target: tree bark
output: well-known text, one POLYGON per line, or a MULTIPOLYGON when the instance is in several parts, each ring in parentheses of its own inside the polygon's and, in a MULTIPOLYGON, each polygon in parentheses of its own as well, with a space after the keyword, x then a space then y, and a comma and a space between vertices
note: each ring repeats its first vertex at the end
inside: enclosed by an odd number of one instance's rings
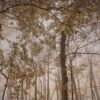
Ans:
POLYGON ((65 50, 66 44, 65 46, 66 38, 66 34, 65 36, 64 32, 62 32, 61 35, 60 49, 60 59, 61 67, 61 71, 62 85, 62 95, 61 93, 62 99, 60 100, 68 100, 68 86, 67 88, 68 80, 66 67, 66 63, 65 65, 66 61, 66 57, 65 50))

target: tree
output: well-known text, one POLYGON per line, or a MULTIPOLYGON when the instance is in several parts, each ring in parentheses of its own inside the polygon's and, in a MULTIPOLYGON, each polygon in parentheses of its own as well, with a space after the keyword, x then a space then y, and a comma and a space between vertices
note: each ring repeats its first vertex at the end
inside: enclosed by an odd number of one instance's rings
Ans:
MULTIPOLYGON (((18 97, 19 100, 20 98, 24 100, 24 94, 29 94, 29 97, 32 98, 38 99, 39 95, 39 90, 37 87, 38 81, 38 77, 42 75, 38 75, 38 68, 40 69, 40 72, 42 72, 42 67, 40 67, 41 65, 46 66, 48 65, 43 63, 39 58, 44 49, 44 45, 49 46, 52 51, 56 51, 61 54, 56 56, 60 58, 61 79, 62 79, 61 85, 62 87, 61 95, 63 100, 70 100, 70 96, 71 94, 73 100, 75 99, 77 100, 77 96, 76 91, 77 87, 75 73, 74 74, 75 68, 71 67, 75 65, 71 65, 75 63, 75 59, 80 59, 76 57, 82 54, 82 58, 86 54, 90 54, 99 55, 99 53, 88 52, 85 52, 85 47, 88 47, 93 43, 100 40, 99 38, 91 42, 89 39, 90 39, 90 34, 83 29, 89 26, 90 27, 94 27, 96 22, 92 22, 93 18, 94 18, 92 14, 96 14, 94 15, 99 19, 100 19, 99 14, 99 0, 91 0, 93 1, 87 0, 84 1, 80 0, 66 0, 68 1, 60 0, 28 0, 9 0, 5 1, 0 1, 0 12, 2 19, 4 19, 9 18, 5 21, 12 20, 12 19, 16 22, 17 26, 11 28, 9 24, 5 25, 3 21, 1 19, 1 28, 2 28, 0 36, 1 40, 2 41, 6 40, 9 45, 10 49, 11 49, 10 56, 8 54, 8 60, 7 64, 8 72, 9 76, 8 81, 9 84, 9 80, 15 82, 15 83, 13 83, 11 89, 17 90, 20 95, 21 93, 21 97, 18 97), (20 34, 16 41, 13 41, 8 39, 4 36, 3 31, 2 32, 4 26, 5 26, 11 29, 16 29, 20 34), (29 89, 33 89, 35 84, 35 97, 31 97, 30 94, 29 89), (70 83, 71 82, 72 86, 72 90, 70 94, 69 90, 70 92, 69 87, 71 87, 70 83), (71 81, 68 73, 69 73, 69 65, 71 69, 70 71, 71 81), (56 45, 57 45, 59 44, 58 50, 56 50, 56 45), (59 38, 60 36, 60 42, 56 42, 59 38), (39 67, 34 69, 34 66, 39 67), (76 98, 74 98, 74 93, 76 96, 76 98), (36 79, 37 77, 37 81, 33 81, 36 79), (72 58, 71 60, 70 62, 70 57, 72 58), (25 67, 28 66, 28 68, 25 67), (19 83, 15 84, 17 82, 19 83)), ((48 100, 50 99, 49 91, 50 79, 50 67, 48 67, 48 96, 48 100)), ((0 54, 0 68, 2 66, 6 66, 2 64, 1 63, 4 60, 0 54)), ((50 64, 50 58, 48 66, 50 66, 55 62, 51 63, 50 64)), ((56 54, 52 52, 51 55, 55 55, 56 54)), ((2 63, 6 64, 5 62, 2 63)))

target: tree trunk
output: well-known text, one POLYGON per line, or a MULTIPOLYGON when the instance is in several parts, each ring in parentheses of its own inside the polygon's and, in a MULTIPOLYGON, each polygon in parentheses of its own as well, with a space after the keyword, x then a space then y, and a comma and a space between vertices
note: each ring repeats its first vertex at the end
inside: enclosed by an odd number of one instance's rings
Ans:
POLYGON ((62 99, 60 100, 68 100, 68 86, 67 88, 68 81, 67 72, 65 62, 66 64, 66 59, 65 50, 66 44, 65 46, 66 38, 66 34, 65 36, 64 32, 62 32, 61 35, 60 49, 60 59, 61 67, 61 71, 62 85, 62 95, 61 93, 62 99))
POLYGON ((37 77, 36 75, 35 86, 35 100, 37 100, 37 77))
POLYGON ((73 72, 73 69, 72 62, 70 62, 70 66, 71 74, 71 82, 72 94, 72 100, 74 100, 74 93, 75 95, 75 99, 78 100, 79 100, 76 88, 76 84, 73 72))
POLYGON ((48 66, 47 71, 48 69, 47 76, 47 100, 49 100, 50 95, 49 82, 49 49, 48 51, 48 66))
POLYGON ((21 88, 21 100, 24 100, 24 96, 23 89, 23 81, 22 79, 21 88))

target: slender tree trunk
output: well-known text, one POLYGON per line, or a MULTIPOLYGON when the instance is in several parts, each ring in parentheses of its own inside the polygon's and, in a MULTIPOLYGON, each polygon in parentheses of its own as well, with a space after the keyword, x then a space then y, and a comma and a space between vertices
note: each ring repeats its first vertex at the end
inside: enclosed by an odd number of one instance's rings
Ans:
POLYGON ((8 81, 8 100, 11 100, 12 99, 12 95, 11 97, 12 93, 12 85, 13 83, 11 78, 9 78, 8 81))
POLYGON ((8 78, 6 78, 6 82, 5 86, 2 97, 2 100, 4 100, 5 96, 8 83, 8 78))
POLYGON ((44 100, 46 100, 46 75, 44 75, 43 81, 43 85, 44 89, 43 87, 44 92, 43 90, 44 97, 44 100))
POLYGON ((100 100, 100 99, 97 87, 94 75, 93 76, 94 88, 96 94, 97 100, 100 100))
POLYGON ((90 77, 91 81, 90 79, 91 83, 90 81, 91 89, 94 88, 94 91, 92 90, 94 94, 94 98, 98 98, 96 99, 99 100, 100 100, 99 94, 96 86, 96 83, 93 71, 93 67, 91 59, 89 62, 90 68, 90 77), (95 94, 94 92, 95 90, 95 94), (92 87, 92 85, 93 85, 93 86, 92 87), (96 96, 97 97, 95 97, 95 96, 96 96))
POLYGON ((60 96, 61 92, 61 72, 58 68, 57 71, 57 84, 56 82, 57 88, 57 97, 58 99, 56 100, 61 100, 61 94, 60 96))
POLYGON ((74 86, 73 83, 74 85, 73 80, 73 73, 72 62, 70 64, 71 76, 71 100, 74 100, 74 86))
POLYGON ((24 100, 24 96, 23 89, 23 81, 22 79, 21 88, 21 100, 24 100))
POLYGON ((91 95, 91 100, 94 100, 94 95, 93 84, 92 71, 92 65, 91 60, 88 55, 89 67, 90 67, 89 71, 90 79, 90 83, 91 95))
POLYGON ((49 100, 50 95, 49 84, 49 49, 48 51, 48 66, 47 71, 48 69, 47 76, 47 100, 49 100))
POLYGON ((56 77, 55 80, 56 90, 57 100, 59 99, 58 87, 57 81, 56 77))
POLYGON ((39 78, 40 90, 40 98, 43 99, 42 95, 43 97, 43 91, 42 82, 40 78, 39 78))
POLYGON ((65 65, 66 61, 66 57, 65 50, 66 44, 65 46, 66 38, 66 34, 65 36, 64 32, 62 32, 61 35, 60 49, 60 59, 61 67, 61 71, 62 85, 62 95, 61 93, 62 99, 60 100, 68 100, 68 86, 67 88, 68 80, 66 68, 66 63, 65 65))
POLYGON ((71 82, 72 94, 72 100, 74 100, 74 93, 75 95, 75 99, 78 100, 79 100, 76 88, 76 84, 73 72, 73 69, 72 62, 70 62, 70 66, 71 74, 71 82))
POLYGON ((37 77, 36 75, 35 86, 35 100, 37 100, 37 77))
POLYGON ((80 83, 78 74, 77 73, 77 78, 78 88, 78 92, 79 100, 81 100, 81 94, 80 83))

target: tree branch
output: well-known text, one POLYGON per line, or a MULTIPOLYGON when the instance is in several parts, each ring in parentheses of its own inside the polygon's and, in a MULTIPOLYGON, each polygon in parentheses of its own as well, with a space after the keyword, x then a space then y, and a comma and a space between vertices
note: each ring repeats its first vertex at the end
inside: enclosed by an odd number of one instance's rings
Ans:
POLYGON ((68 55, 73 54, 77 55, 78 54, 87 55, 91 54, 92 55, 100 55, 100 53, 96 53, 86 52, 79 52, 75 53, 77 52, 74 52, 66 54, 68 55))

